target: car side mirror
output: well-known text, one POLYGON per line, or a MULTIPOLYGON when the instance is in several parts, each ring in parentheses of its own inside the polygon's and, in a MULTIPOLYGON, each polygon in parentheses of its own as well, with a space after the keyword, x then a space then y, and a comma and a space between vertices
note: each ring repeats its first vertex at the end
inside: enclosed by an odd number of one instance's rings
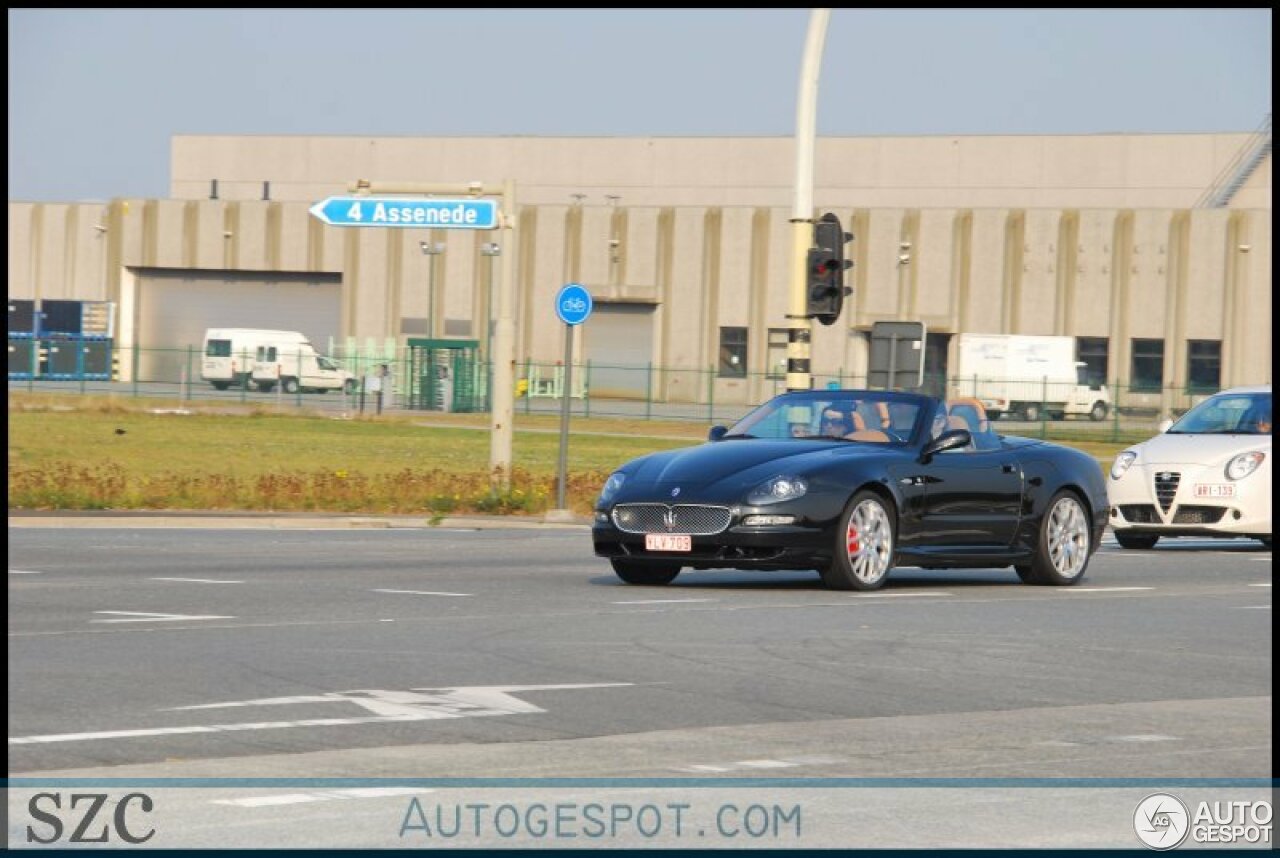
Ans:
POLYGON ((971 433, 965 429, 955 429, 943 433, 924 447, 920 455, 921 463, 927 463, 935 454, 965 446, 972 443, 971 433))
POLYGON ((1168 431, 1174 423, 1170 418, 1166 418, 1160 422, 1158 428, 1160 433, 1164 433, 1168 431))
POLYGON ((716 425, 711 427, 708 434, 708 440, 713 442, 721 439, 728 431, 727 427, 722 425, 716 425))

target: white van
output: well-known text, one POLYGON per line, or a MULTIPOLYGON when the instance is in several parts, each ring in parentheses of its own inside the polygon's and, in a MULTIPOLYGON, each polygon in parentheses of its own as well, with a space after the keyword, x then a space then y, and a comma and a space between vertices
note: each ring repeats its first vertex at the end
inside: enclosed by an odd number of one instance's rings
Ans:
POLYGON ((305 336, 298 332, 256 329, 232 328, 207 329, 204 338, 201 378, 219 390, 246 385, 253 372, 253 365, 260 347, 273 344, 282 345, 293 344, 295 352, 299 344, 310 346, 305 336))
POLYGON ((259 390, 266 392, 273 390, 278 384, 283 392, 315 391, 340 390, 350 395, 356 392, 358 383, 354 375, 341 367, 330 357, 318 354, 308 341, 299 343, 266 343, 258 347, 252 369, 252 380, 259 390))

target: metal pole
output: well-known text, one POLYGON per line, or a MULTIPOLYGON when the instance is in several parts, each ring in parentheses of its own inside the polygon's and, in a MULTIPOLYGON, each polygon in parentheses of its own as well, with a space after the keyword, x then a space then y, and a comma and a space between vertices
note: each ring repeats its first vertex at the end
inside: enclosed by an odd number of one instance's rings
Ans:
POLYGON ((501 244, 506 258, 501 273, 498 307, 498 320, 494 329, 493 406, 491 417, 491 439, 490 472, 494 486, 506 490, 510 485, 512 457, 514 407, 515 339, 514 311, 516 300, 516 284, 515 279, 517 240, 516 230, 517 212, 515 184, 513 180, 505 180, 502 198, 502 227, 504 234, 501 244))
POLYGON ((566 510, 566 492, 568 437, 572 380, 573 326, 565 324, 564 372, 562 394, 559 453, 557 475, 557 510, 566 510))
POLYGON ((813 386, 810 371, 810 346, 812 323, 805 315, 807 307, 805 291, 807 255, 812 241, 813 183, 817 92, 821 57, 831 9, 813 9, 810 16, 796 109, 796 162, 794 207, 791 219, 792 234, 791 284, 788 319, 787 386, 788 391, 809 390, 813 386))

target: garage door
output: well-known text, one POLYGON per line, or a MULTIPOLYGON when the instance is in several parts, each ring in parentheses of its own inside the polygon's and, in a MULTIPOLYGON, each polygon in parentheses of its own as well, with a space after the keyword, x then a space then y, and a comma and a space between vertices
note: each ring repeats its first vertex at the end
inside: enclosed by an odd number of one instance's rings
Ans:
POLYGON ((649 386, 649 366, 653 360, 653 334, 656 305, 644 304, 596 303, 583 328, 585 358, 590 360, 590 396, 598 397, 644 398, 649 386))
POLYGON ((139 272, 139 379, 145 381, 177 381, 186 367, 198 376, 200 350, 205 329, 212 327, 249 327, 303 332, 321 352, 328 348, 329 340, 341 336, 341 274, 258 272, 217 272, 162 269, 146 269, 139 272))

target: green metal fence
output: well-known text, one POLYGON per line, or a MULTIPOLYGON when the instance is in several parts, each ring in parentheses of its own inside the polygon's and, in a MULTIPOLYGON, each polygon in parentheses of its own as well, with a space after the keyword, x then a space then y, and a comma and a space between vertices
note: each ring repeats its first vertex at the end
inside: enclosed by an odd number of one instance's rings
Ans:
MULTIPOLYGON (((34 346, 10 362, 10 390, 45 390, 164 397, 182 402, 203 400, 282 407, 309 407, 358 413, 370 407, 367 394, 372 376, 382 378, 384 408, 412 411, 488 412, 492 406, 490 365, 479 358, 478 344, 471 340, 421 340, 397 352, 391 345, 356 347, 353 342, 335 344, 330 357, 352 380, 323 392, 303 386, 288 390, 283 383, 265 387, 246 372, 234 386, 204 377, 204 356, 197 345, 176 349, 112 348, 108 357, 98 343, 88 362, 73 343, 62 343, 58 354, 34 346)), ((586 360, 572 369, 572 391, 566 391, 564 366, 558 361, 525 360, 517 364, 514 394, 518 413, 559 413, 563 396, 569 395, 571 414, 644 420, 686 420, 708 424, 733 422, 759 403, 786 390, 785 376, 763 373, 724 374, 715 366, 699 368, 604 364, 586 360)), ((1012 434, 1116 440, 1155 432, 1162 419, 1175 418, 1216 391, 1199 387, 1137 388, 1121 378, 1093 386, 1033 377, 996 379, 934 375, 926 375, 918 390, 947 398, 968 397, 981 399, 999 430, 1012 434)), ((865 388, 867 378, 839 369, 812 373, 813 388, 865 388)), ((254 355, 234 355, 240 368, 252 366, 254 355)))

